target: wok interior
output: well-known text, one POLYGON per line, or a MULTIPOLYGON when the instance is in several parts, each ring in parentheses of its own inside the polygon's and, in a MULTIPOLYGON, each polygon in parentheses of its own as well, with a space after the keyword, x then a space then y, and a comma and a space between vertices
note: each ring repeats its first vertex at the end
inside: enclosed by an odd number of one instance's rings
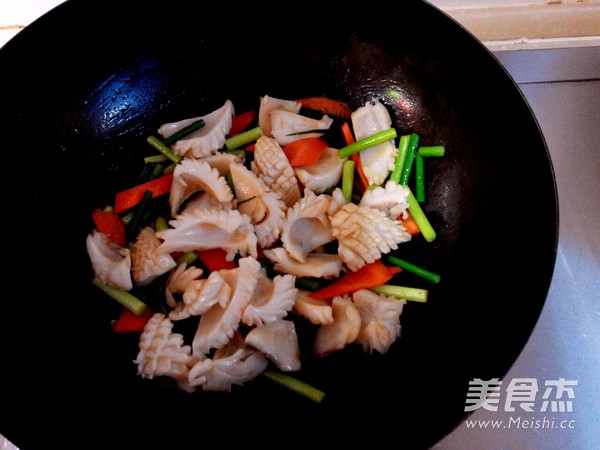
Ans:
MULTIPOLYGON (((69 25, 60 33, 46 34, 53 25, 51 16, 28 29, 1 51, 9 62, 25 49, 30 55, 9 78, 13 84, 3 113, 12 130, 7 143, 26 152, 29 178, 9 205, 20 212, 20 220, 39 224, 39 232, 28 235, 16 264, 31 264, 25 255, 45 249, 40 283, 27 289, 36 313, 27 313, 23 304, 5 305, 40 346, 50 338, 56 350, 38 355, 49 373, 42 387, 34 382, 30 350, 16 344, 13 355, 19 367, 10 379, 13 386, 32 386, 39 406, 32 415, 39 420, 51 416, 52 405, 66 401, 69 422, 96 435, 99 425, 82 419, 77 412, 108 405, 116 422, 140 425, 162 417, 153 439, 168 435, 167 419, 191 431, 201 423, 214 430, 223 428, 226 416, 260 429, 281 422, 287 431, 311 422, 337 424, 342 420, 360 421, 365 430, 383 428, 387 434, 420 447, 432 445, 462 421, 469 379, 502 377, 522 349, 543 305, 553 268, 557 226, 554 181, 543 138, 522 96, 492 56, 460 27, 423 2, 408 2, 399 7, 405 19, 400 26, 364 27, 365 11, 349 9, 346 21, 322 13, 321 23, 337 23, 316 32, 287 33, 283 44, 267 28, 240 26, 236 47, 226 45, 222 35, 193 27, 193 14, 162 17, 160 31, 149 29, 147 21, 108 9, 93 10, 102 24, 116 23, 117 30, 70 19, 83 11, 81 3, 71 2, 55 20, 69 25), (445 157, 427 161, 427 202, 423 207, 439 236, 432 244, 416 237, 396 253, 443 276, 438 286, 414 281, 431 292, 427 304, 408 303, 401 318, 403 334, 386 355, 365 355, 360 348, 304 363, 298 377, 326 391, 326 400, 317 406, 261 377, 229 395, 210 393, 186 394, 163 381, 140 380, 133 362, 137 346, 135 337, 113 335, 109 324, 120 308, 91 285, 91 271, 85 248, 85 237, 92 228, 90 210, 111 202, 115 192, 128 186, 139 172, 141 158, 150 152, 144 139, 163 123, 204 114, 231 98, 238 112, 256 108, 262 94, 289 99, 322 95, 346 101, 354 109, 376 96, 390 109, 399 135, 415 131, 421 135, 423 145, 446 145, 445 157), (61 292, 60 303, 46 301, 50 285, 61 292), (74 53, 77 35, 86 40, 86 53, 74 53), (255 414, 253 405, 260 405, 262 414, 255 414), (390 406, 393 415, 381 411, 390 406)), ((24 410, 9 422, 17 430, 23 427, 24 410)), ((286 25, 299 27, 307 17, 301 14, 286 25)), ((301 433, 292 439, 311 441, 311 437, 301 433)), ((257 11, 245 11, 250 24, 257 11)), ((21 412, 17 397, 11 406, 21 412)))

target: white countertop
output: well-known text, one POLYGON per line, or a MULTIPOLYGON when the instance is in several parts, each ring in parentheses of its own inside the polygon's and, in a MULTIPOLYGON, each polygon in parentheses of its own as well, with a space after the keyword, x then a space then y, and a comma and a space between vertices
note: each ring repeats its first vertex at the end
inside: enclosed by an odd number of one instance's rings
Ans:
MULTIPOLYGON (((470 417, 472 428, 465 422, 437 445, 435 449, 533 449, 566 448, 592 450, 600 448, 600 385, 598 377, 600 368, 600 178, 600 45, 588 45, 584 47, 540 50, 503 51, 494 53, 514 79, 524 95, 539 123, 547 143, 554 167, 558 190, 560 220, 559 243, 553 279, 543 311, 526 347, 503 381, 505 386, 518 379, 535 380, 540 386, 538 405, 542 402, 544 382, 563 379, 578 383, 573 388, 572 411, 534 412, 477 409, 470 417)), ((61 0, 0 0, 0 47, 22 28, 63 1, 61 0)), ((0 450, 14 450, 14 446, 0 435, 0 450)))

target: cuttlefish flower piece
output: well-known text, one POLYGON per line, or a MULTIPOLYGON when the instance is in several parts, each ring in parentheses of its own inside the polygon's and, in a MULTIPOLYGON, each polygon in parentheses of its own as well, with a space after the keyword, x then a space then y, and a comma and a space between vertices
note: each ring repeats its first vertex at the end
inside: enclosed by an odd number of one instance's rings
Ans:
POLYGON ((178 265, 168 276, 165 293, 166 295, 167 305, 172 308, 176 308, 177 302, 175 295, 184 293, 188 286, 202 276, 204 270, 193 266, 188 267, 185 262, 178 265))
POLYGON ((250 302, 245 309, 242 318, 242 322, 249 326, 261 326, 268 323, 282 319, 291 311, 294 305, 297 291, 295 284, 296 277, 290 274, 282 275, 276 275, 272 280, 262 272, 259 276, 255 291, 250 302))
POLYGON ((292 312, 295 314, 302 316, 307 319, 312 323, 318 325, 333 324, 333 313, 332 306, 322 300, 312 298, 309 291, 299 289, 297 294, 295 303, 292 312))
POLYGON ((193 354, 208 354, 211 349, 223 347, 232 338, 234 333, 239 327, 245 309, 249 304, 256 289, 261 268, 260 262, 251 257, 247 257, 239 259, 239 267, 219 271, 231 288, 231 297, 225 307, 217 303, 201 315, 200 321, 192 343, 193 354))
POLYGON ((251 163, 251 170, 269 187, 271 191, 277 193, 286 206, 290 206, 300 199, 301 194, 297 179, 294 170, 280 145, 273 138, 263 135, 256 141, 253 160, 251 163))
POLYGON ((305 189, 303 197, 290 208, 287 211, 286 216, 282 224, 281 240, 284 247, 293 258, 300 262, 306 262, 307 255, 321 246, 334 240, 332 232, 331 225, 327 212, 330 200, 328 196, 321 194, 317 196, 309 189, 305 189))
POLYGON ((321 137, 332 125, 333 119, 324 114, 321 119, 316 119, 296 113, 280 109, 274 109, 269 114, 271 122, 271 134, 280 146, 284 146, 302 138, 315 137, 321 137))
POLYGON ((352 301, 358 307, 361 318, 361 327, 355 342, 362 345, 365 352, 372 353, 374 350, 382 354, 386 353, 392 344, 400 335, 401 326, 400 319, 406 300, 401 300, 374 293, 367 289, 361 289, 356 291, 352 295, 352 301))
POLYGON ((168 123, 164 124, 158 129, 158 133, 165 138, 174 134, 184 128, 201 119, 205 121, 205 126, 178 140, 171 147, 176 155, 194 158, 200 158, 211 154, 222 148, 225 142, 227 134, 231 128, 232 122, 232 118, 235 112, 233 104, 230 100, 226 100, 222 107, 206 115, 182 120, 177 122, 168 123))
POLYGON ((131 254, 133 279, 136 285, 143 286, 150 284, 155 278, 170 271, 178 265, 170 254, 161 252, 158 250, 162 242, 156 236, 155 230, 147 226, 141 230, 132 246, 131 254))
POLYGON ((299 262, 289 254, 283 246, 263 250, 264 255, 274 264, 274 269, 279 272, 291 274, 300 277, 311 277, 329 279, 338 277, 343 267, 343 263, 339 255, 316 252, 309 253, 306 257, 304 262, 299 262))
POLYGON ((193 194, 199 192, 206 192, 213 196, 219 202, 231 202, 233 199, 233 194, 225 178, 220 173, 218 169, 211 167, 209 163, 202 159, 183 159, 181 163, 176 166, 173 175, 173 180, 169 200, 172 215, 176 216, 182 203, 193 194))
POLYGON ((272 133, 270 113, 275 109, 288 111, 294 113, 298 113, 302 107, 301 103, 292 100, 280 99, 266 95, 262 97, 259 108, 258 119, 258 123, 263 135, 270 136, 272 137, 272 133))
POLYGON ((332 233, 338 241, 338 254, 351 271, 355 271, 367 264, 379 259, 382 255, 398 248, 398 244, 409 241, 411 236, 399 221, 391 219, 381 210, 365 206, 361 206, 351 203, 347 203, 340 208, 336 214, 331 217, 332 233))
POLYGON ((129 249, 123 248, 114 243, 104 234, 94 229, 86 238, 86 246, 95 276, 103 283, 119 289, 128 290, 132 289, 133 285, 131 277, 131 258, 129 249))
POLYGON ((365 191, 358 205, 363 205, 382 210, 386 213, 388 217, 395 219, 400 217, 404 220, 407 216, 409 189, 405 186, 400 185, 389 179, 384 186, 379 186, 365 191))
POLYGON ((168 223, 174 228, 157 231, 156 236, 163 241, 159 248, 161 253, 170 253, 176 251, 188 252, 194 250, 204 250, 220 248, 227 252, 227 260, 231 261, 238 253, 242 256, 251 255, 257 257, 257 239, 252 225, 248 216, 243 215, 236 210, 195 209, 179 216, 168 223))
POLYGON ((246 344, 256 348, 266 355, 268 359, 272 361, 281 371, 295 371, 300 370, 301 364, 298 339, 294 322, 289 320, 275 320, 264 325, 253 328, 246 336, 246 344))
POLYGON ((337 149, 329 147, 324 150, 324 152, 316 163, 296 168, 295 173, 297 177, 304 186, 307 187, 318 195, 335 186, 340 182, 342 175, 343 164, 346 158, 340 158, 337 149))
MULTIPOLYGON (((395 144, 395 140, 393 139, 363 150, 359 154, 363 170, 369 184, 381 185, 387 177, 390 171, 394 170, 394 165, 398 150, 395 144)), ((390 129, 392 125, 392 119, 386 107, 379 100, 376 99, 368 101, 361 107, 352 112, 351 116, 352 126, 357 140, 368 137, 376 133, 390 129)))
POLYGON ((355 341, 359 334, 361 325, 361 318, 359 310, 348 295, 343 296, 337 296, 332 299, 332 306, 333 322, 329 324, 319 326, 315 336, 312 349, 315 354, 320 356, 336 352, 342 349, 347 345, 355 341))
POLYGON ((239 332, 236 332, 230 341, 223 347, 217 350, 213 358, 200 358, 190 370, 187 381, 190 386, 196 387, 200 386, 205 391, 219 391, 230 392, 233 385, 242 385, 246 382, 253 379, 265 370, 268 365, 268 360, 262 352, 246 345, 244 339, 239 332))

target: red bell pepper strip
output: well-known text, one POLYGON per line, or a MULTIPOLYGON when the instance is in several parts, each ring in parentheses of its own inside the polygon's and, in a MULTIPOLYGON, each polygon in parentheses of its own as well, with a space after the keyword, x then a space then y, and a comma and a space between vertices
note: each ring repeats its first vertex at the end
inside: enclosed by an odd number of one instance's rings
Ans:
POLYGON ((356 271, 347 273, 327 286, 310 293, 310 297, 323 300, 329 299, 339 295, 347 294, 363 288, 369 288, 381 285, 387 283, 395 274, 399 272, 399 267, 391 267, 385 266, 381 260, 377 260, 372 263, 368 263, 356 271))
POLYGON ((113 242, 117 245, 123 248, 127 246, 125 225, 120 216, 115 212, 103 210, 94 210, 92 213, 92 218, 94 222, 96 230, 104 234, 113 242))
POLYGON ((150 308, 147 307, 140 315, 137 315, 125 307, 119 317, 113 324, 113 331, 117 333, 138 332, 142 332, 146 324, 155 312, 150 308))
POLYGON ((297 140, 282 147, 283 151, 287 157, 292 167, 299 167, 316 163, 328 146, 327 142, 320 138, 310 137, 297 140))
POLYGON ((210 272, 217 271, 223 269, 233 269, 237 267, 237 263, 234 261, 227 261, 226 258, 227 253, 223 249, 219 248, 214 249, 202 250, 196 252, 199 258, 204 265, 208 268, 210 272))
POLYGON ((131 188, 117 193, 115 199, 115 213, 119 214, 135 206, 140 203, 146 191, 152 191, 152 198, 162 195, 168 194, 170 191, 173 179, 173 173, 167 174, 131 188))
POLYGON ((318 97, 301 98, 297 100, 304 108, 314 110, 329 115, 344 119, 350 119, 352 111, 346 103, 326 97, 322 96, 318 97))
POLYGON ((257 113, 253 110, 252 110, 236 115, 232 118, 232 123, 231 128, 228 133, 229 136, 233 136, 239 134, 244 131, 248 129, 252 123, 256 120, 257 113))

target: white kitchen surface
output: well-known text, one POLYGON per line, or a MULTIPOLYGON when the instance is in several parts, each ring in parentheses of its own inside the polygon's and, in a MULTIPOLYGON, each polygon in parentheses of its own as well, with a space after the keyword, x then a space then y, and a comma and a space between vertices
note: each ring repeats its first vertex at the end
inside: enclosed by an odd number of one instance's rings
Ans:
MULTIPOLYGON (((480 407, 469 417, 470 423, 462 423, 449 435, 436 445, 435 449, 465 450, 474 449, 500 450, 509 449, 569 449, 600 450, 600 275, 600 134, 600 44, 537 50, 494 51, 494 55, 514 79, 537 119, 547 143, 555 173, 558 192, 560 221, 558 250, 553 278, 543 311, 527 345, 509 372, 502 380, 502 389, 517 381, 535 381, 539 386, 533 412, 518 408, 510 412, 502 401, 495 412, 480 407), (562 398, 548 397, 545 410, 541 411, 545 393, 544 383, 562 380, 567 382, 562 398)), ((12 38, 21 28, 63 1, 59 0, 0 0, 0 46, 12 38)), ((14 446, 0 435, 0 450, 14 450, 14 446)), ((452 6, 458 2, 437 0, 439 4, 452 6)))

